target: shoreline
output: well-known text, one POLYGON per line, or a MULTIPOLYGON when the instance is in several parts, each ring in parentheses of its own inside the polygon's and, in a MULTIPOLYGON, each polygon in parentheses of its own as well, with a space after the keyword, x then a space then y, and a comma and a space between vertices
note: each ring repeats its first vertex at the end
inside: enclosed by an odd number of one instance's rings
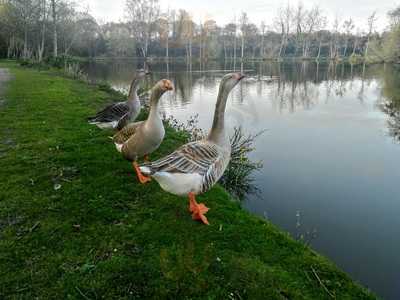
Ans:
MULTIPOLYGON (((86 123, 85 117, 93 113, 107 101, 115 101, 117 96, 79 81, 59 76, 56 72, 22 68, 11 62, 0 62, 0 67, 8 68, 14 79, 9 81, 6 95, 8 100, 0 115, 1 139, 13 137, 13 144, 6 145, 0 173, 3 184, 0 193, 0 220, 8 220, 0 223, 0 248, 4 249, 0 255, 0 297, 39 297, 46 298, 75 297, 94 298, 101 295, 107 298, 202 298, 219 299, 228 297, 258 299, 321 299, 338 298, 375 299, 374 295, 353 281, 330 261, 300 242, 296 241, 272 224, 241 209, 219 185, 198 198, 210 207, 209 218, 211 226, 203 226, 193 221, 187 211, 187 199, 167 194, 155 183, 143 186, 137 183, 130 165, 120 157, 107 138, 109 134, 86 123)), ((168 127, 162 147, 150 158, 156 158, 170 152, 185 141, 183 136, 168 127)))

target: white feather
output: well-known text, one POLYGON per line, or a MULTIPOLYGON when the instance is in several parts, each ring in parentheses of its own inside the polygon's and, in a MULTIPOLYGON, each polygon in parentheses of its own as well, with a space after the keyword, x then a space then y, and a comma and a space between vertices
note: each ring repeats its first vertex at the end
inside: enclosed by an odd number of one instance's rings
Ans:
POLYGON ((118 121, 114 121, 110 122, 103 123, 99 122, 91 122, 89 123, 95 125, 101 129, 114 128, 112 129, 116 128, 116 127, 118 123, 118 121))
POLYGON ((148 167, 144 166, 142 166, 141 165, 140 170, 144 175, 148 175, 152 172, 151 171, 148 167))
MULTIPOLYGON (((192 192, 196 194, 200 193, 202 184, 202 175, 195 173, 190 173, 186 174, 182 173, 157 172, 151 176, 153 178, 160 184, 161 188, 170 193, 181 196, 187 195, 188 193, 192 192)), ((141 171, 147 171, 145 167, 141 167, 141 171)))
POLYGON ((122 150, 123 144, 114 143, 116 148, 118 152, 122 152, 122 150))

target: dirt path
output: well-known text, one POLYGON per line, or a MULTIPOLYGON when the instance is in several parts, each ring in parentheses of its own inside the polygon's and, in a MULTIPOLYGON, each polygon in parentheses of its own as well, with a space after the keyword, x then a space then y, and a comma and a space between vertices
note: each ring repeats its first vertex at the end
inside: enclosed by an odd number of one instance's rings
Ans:
POLYGON ((0 107, 4 105, 5 99, 3 98, 4 94, 5 84, 10 78, 10 74, 8 70, 9 69, 1 68, 0 69, 0 107))

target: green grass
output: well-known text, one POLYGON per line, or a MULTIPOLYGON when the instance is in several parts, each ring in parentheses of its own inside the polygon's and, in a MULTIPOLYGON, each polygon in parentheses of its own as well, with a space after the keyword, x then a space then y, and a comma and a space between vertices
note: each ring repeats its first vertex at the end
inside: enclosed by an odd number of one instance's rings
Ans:
MULTIPOLYGON (((241 209, 219 185, 198 198, 212 209, 207 214, 211 227, 192 221, 187 209, 187 199, 167 194, 154 182, 144 186, 138 184, 130 164, 124 160, 107 137, 110 134, 87 124, 86 118, 100 108, 109 97, 107 93, 84 83, 64 78, 48 71, 44 72, 18 67, 15 63, 1 62, 0 67, 8 67, 15 78, 8 85, 6 105, 0 111, 0 299, 145 299, 332 299, 376 299, 373 295, 353 281, 328 260, 283 233, 273 225, 241 209), (318 274, 321 284, 312 269, 318 274), (59 184, 61 189, 53 189, 59 184)), ((184 142, 184 137, 167 128, 166 140, 152 158, 166 154, 184 142)))

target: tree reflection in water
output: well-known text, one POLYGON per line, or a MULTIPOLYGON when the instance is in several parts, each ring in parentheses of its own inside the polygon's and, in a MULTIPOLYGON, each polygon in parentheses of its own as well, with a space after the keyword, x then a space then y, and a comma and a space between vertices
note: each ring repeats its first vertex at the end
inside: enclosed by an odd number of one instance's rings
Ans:
MULTIPOLYGON (((241 104, 256 84, 255 92, 258 98, 267 97, 271 102, 274 108, 281 113, 294 113, 298 110, 310 110, 322 100, 329 104, 333 96, 340 98, 346 97, 347 93, 357 88, 357 98, 362 105, 365 101, 366 87, 370 86, 376 79, 381 84, 382 98, 378 106, 388 117, 387 125, 389 134, 400 143, 400 71, 397 67, 376 65, 370 66, 330 63, 304 62, 245 62, 239 66, 249 75, 232 98, 234 102, 241 104)), ((195 93, 199 94, 200 99, 205 94, 209 94, 214 90, 223 74, 234 70, 235 65, 233 61, 218 62, 218 61, 203 62, 201 68, 198 62, 173 61, 168 63, 168 69, 165 62, 153 62, 149 65, 154 77, 147 84, 147 88, 160 77, 167 76, 175 82, 175 93, 168 99, 170 107, 182 107, 191 102, 195 93)), ((96 62, 84 66, 85 71, 89 73, 89 77, 108 82, 115 88, 122 91, 128 88, 130 80, 136 68, 140 68, 143 63, 134 61, 113 61, 111 62, 96 62)))
POLYGON ((389 135, 393 137, 396 142, 400 142, 400 72, 399 68, 392 66, 386 66, 383 70, 383 75, 382 94, 383 98, 381 102, 380 107, 388 116, 387 124, 388 128, 389 135))

